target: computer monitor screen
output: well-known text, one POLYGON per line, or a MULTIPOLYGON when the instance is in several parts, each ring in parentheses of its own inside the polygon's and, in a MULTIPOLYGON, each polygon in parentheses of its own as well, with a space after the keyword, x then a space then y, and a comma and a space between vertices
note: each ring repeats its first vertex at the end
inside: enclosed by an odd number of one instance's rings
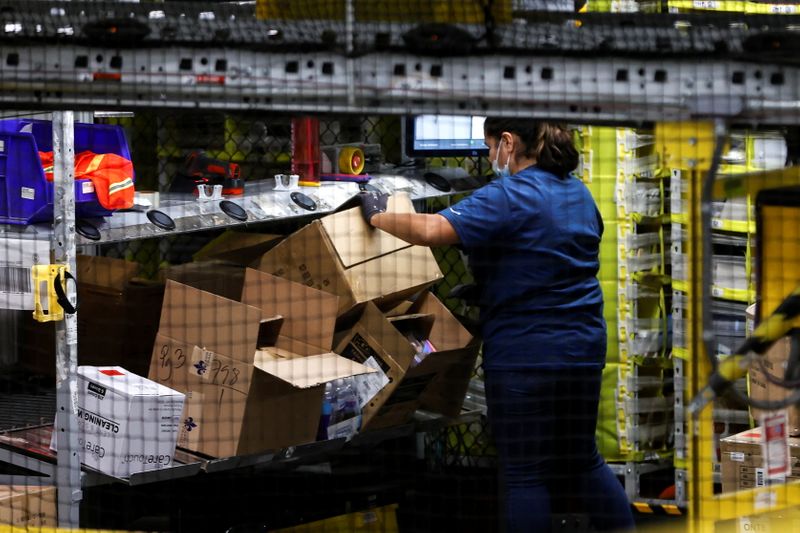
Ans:
POLYGON ((484 142, 483 124, 486 117, 479 116, 422 115, 408 118, 406 125, 406 152, 409 157, 477 156, 483 156, 488 155, 488 149, 484 142))

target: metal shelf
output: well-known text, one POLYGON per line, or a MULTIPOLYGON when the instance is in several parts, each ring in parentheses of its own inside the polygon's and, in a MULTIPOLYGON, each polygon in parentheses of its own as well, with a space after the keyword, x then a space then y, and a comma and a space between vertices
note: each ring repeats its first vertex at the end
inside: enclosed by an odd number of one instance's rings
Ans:
MULTIPOLYGON (((344 438, 304 444, 258 454, 220 458, 203 457, 181 449, 176 450, 174 467, 134 474, 128 478, 115 478, 83 466, 82 486, 87 487, 117 483, 133 486, 137 486, 205 474, 212 474, 248 468, 265 469, 295 468, 303 464, 323 461, 329 459, 331 455, 346 448, 359 449, 371 447, 383 441, 412 435, 416 432, 428 431, 448 425, 471 422, 481 416, 480 412, 466 412, 454 419, 428 415, 407 424, 357 434, 349 441, 344 438)), ((43 478, 43 484, 53 483, 56 470, 56 453, 49 448, 53 427, 51 423, 0 433, 0 462, 8 463, 32 472, 43 478)))
POLYGON ((251 6, 192 3, 169 4, 13 2, 0 17, 6 28, 0 52, 0 103, 32 107, 105 109, 178 108, 323 113, 394 114, 432 113, 518 115, 585 122, 683 120, 695 117, 727 117, 764 124, 788 124, 800 121, 800 69, 772 50, 752 49, 764 29, 783 29, 797 22, 795 17, 759 17, 759 24, 737 24, 735 15, 675 28, 644 16, 634 27, 630 15, 601 18, 583 25, 532 19, 495 27, 493 47, 483 38, 487 28, 476 23, 458 26, 475 38, 475 53, 460 57, 410 53, 403 36, 417 24, 359 22, 356 34, 344 20, 258 21, 251 6), (98 37, 88 28, 122 19, 140 27, 145 35, 136 41, 114 41, 111 33, 98 37))
MULTIPOLYGON (((90 220, 98 228, 101 238, 96 241, 78 235, 76 245, 91 245, 163 237, 185 233, 233 227, 331 213, 353 199, 359 192, 358 184, 346 182, 326 182, 318 187, 303 187, 289 191, 276 191, 272 182, 264 181, 247 183, 245 195, 225 198, 244 208, 248 218, 243 222, 226 215, 220 207, 220 201, 199 201, 190 194, 160 194, 153 207, 169 215, 175 222, 175 230, 164 230, 151 223, 144 211, 118 212, 107 218, 90 220), (291 201, 290 194, 296 191, 301 192, 316 201, 318 208, 314 211, 307 211, 291 201)), ((388 194, 407 193, 414 201, 459 194, 467 191, 456 191, 442 192, 421 179, 398 175, 385 175, 371 179, 370 185, 388 194)), ((49 241, 52 233, 46 224, 28 226, 0 225, 0 238, 26 238, 49 241)))

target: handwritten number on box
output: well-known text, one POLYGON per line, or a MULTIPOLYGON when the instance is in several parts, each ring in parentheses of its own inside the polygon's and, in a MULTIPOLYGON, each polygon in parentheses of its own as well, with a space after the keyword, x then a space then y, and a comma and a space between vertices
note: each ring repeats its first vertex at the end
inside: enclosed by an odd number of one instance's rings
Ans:
POLYGON ((177 348, 172 352, 170 345, 163 345, 160 352, 160 365, 161 371, 159 376, 159 380, 168 382, 172 379, 173 371, 179 369, 185 365, 186 360, 186 356, 181 348, 177 348))

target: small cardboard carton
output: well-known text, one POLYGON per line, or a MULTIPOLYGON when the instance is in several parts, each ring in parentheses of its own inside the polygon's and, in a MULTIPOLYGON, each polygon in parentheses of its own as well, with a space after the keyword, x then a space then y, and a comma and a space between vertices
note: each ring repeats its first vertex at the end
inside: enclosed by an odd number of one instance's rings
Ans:
POLYGON ((55 487, 49 486, 15 485, 0 485, 0 525, 11 525, 13 530, 26 531, 35 528, 38 532, 40 528, 57 528, 57 512, 56 491, 55 487))
POLYGON ((186 393, 187 400, 178 446, 212 457, 223 457, 255 453, 315 441, 320 416, 325 382, 373 371, 369 368, 330 352, 338 298, 332 295, 248 268, 245 275, 241 301, 232 300, 168 280, 159 332, 153 351, 150 373, 152 379, 186 393))
MULTIPOLYGON (((381 307, 407 298, 442 278, 442 274, 430 249, 412 245, 385 232, 370 227, 364 222, 359 207, 330 215, 311 223, 288 237, 261 258, 258 269, 339 296, 339 315, 343 315, 358 305, 373 300, 381 307)), ((389 198, 389 209, 394 212, 413 213, 414 209, 409 197, 403 193, 389 198)))
MULTIPOLYGON (((129 372, 121 367, 103 367, 81 366, 77 370, 78 382, 78 412, 79 444, 83 464, 113 477, 126 478, 135 473, 166 468, 173 465, 179 423, 184 404, 184 394, 129 372)), ((57 433, 53 433, 52 449, 57 449, 57 433)))
MULTIPOLYGON (((758 427, 720 439, 722 492, 729 492, 756 487, 765 486, 766 482, 766 474, 761 445, 762 440, 761 427, 758 427)), ((800 438, 789 437, 789 447, 791 459, 791 475, 787 477, 787 482, 797 481, 800 477, 800 438)))
MULTIPOLYGON (((793 389, 782 387, 770 381, 769 377, 780 381, 784 378, 791 348, 791 341, 790 337, 784 337, 772 345, 769 350, 751 365, 748 376, 749 394, 754 400, 767 401, 775 401, 782 400, 792 394, 793 389)), ((788 433, 792 436, 800 436, 800 408, 796 405, 787 407, 788 433)), ((751 416, 759 423, 764 413, 759 409, 751 408, 751 416)), ((755 322, 755 310, 752 306, 747 309, 747 323, 755 322)))
POLYGON ((371 429, 399 424, 409 421, 415 410, 420 407, 449 416, 459 415, 477 355, 479 344, 432 293, 423 292, 407 310, 411 313, 387 318, 374 304, 367 304, 355 326, 337 334, 336 351, 346 357, 361 362, 379 371, 359 379, 359 394, 363 406, 364 428, 371 429), (417 363, 418 349, 411 343, 411 338, 428 340, 435 350, 417 363))

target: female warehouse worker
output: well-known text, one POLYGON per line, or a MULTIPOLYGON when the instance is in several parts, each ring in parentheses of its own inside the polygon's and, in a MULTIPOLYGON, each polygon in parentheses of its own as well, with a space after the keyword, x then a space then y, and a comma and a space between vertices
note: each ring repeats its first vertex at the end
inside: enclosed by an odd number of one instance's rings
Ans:
POLYGON ((623 488, 597 451, 595 433, 602 369, 605 363, 606 337, 601 288, 596 278, 603 223, 591 195, 583 184, 571 174, 579 160, 570 132, 562 126, 528 119, 487 118, 483 129, 494 171, 499 177, 464 200, 437 214, 403 214, 386 212, 387 196, 374 193, 362 193, 362 213, 369 224, 414 244, 429 246, 460 244, 467 252, 480 295, 484 369, 489 421, 499 455, 505 503, 504 525, 508 532, 546 532, 551 528, 551 504, 568 496, 588 514, 597 530, 623 530, 633 528, 633 518, 623 488))

